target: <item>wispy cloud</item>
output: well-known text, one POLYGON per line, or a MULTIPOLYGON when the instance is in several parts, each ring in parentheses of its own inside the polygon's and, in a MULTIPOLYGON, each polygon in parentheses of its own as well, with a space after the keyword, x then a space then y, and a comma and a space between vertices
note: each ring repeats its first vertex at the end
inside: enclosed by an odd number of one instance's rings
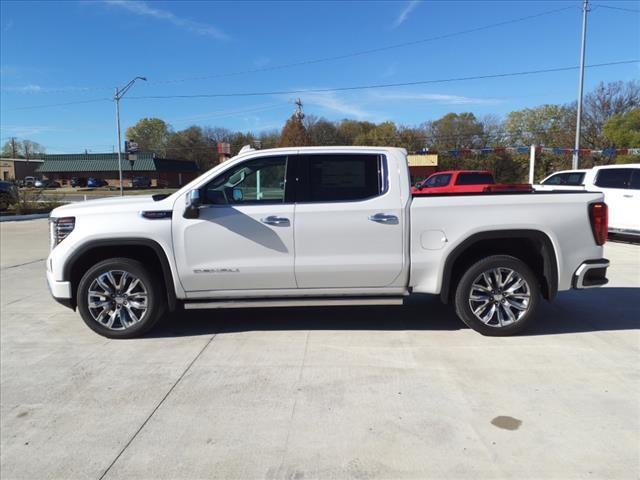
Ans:
POLYGON ((371 99, 379 101, 389 101, 424 102, 451 105, 470 105, 493 104, 502 103, 503 99, 483 97, 470 97, 458 95, 431 93, 409 92, 371 92, 371 99))
POLYGON ((50 132, 61 131, 59 128, 50 126, 32 125, 0 125, 0 131, 3 135, 20 137, 31 136, 43 133, 50 132))
POLYGON ((104 0, 106 4, 122 8, 127 10, 132 13, 161 20, 167 21, 176 26, 198 35, 211 37, 220 40, 226 40, 230 37, 220 29, 216 27, 197 22, 184 18, 180 17, 169 11, 153 7, 144 1, 134 0, 104 0))
POLYGON ((306 93, 301 93, 300 97, 305 105, 313 105, 329 111, 336 112, 342 115, 346 115, 358 118, 369 118, 376 116, 371 112, 367 111, 360 106, 352 102, 348 102, 343 98, 339 97, 335 92, 310 92, 306 93))
POLYGON ((402 24, 408 17, 413 10, 417 7, 420 2, 419 0, 410 0, 405 6, 397 17, 393 23, 393 28, 396 28, 402 24))
POLYGON ((26 85, 3 86, 0 90, 5 93, 31 94, 46 93, 56 93, 77 92, 81 92, 93 90, 106 90, 108 87, 84 87, 74 86, 52 87, 46 87, 36 84, 24 84, 26 85))
POLYGON ((262 56, 257 58, 253 61, 253 65, 258 68, 264 67, 270 63, 271 62, 271 58, 264 56, 262 56))

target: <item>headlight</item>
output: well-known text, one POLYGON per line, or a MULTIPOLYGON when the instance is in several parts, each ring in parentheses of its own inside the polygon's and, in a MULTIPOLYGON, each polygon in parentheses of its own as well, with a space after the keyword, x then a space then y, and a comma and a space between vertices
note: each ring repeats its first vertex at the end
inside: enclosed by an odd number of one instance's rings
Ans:
POLYGON ((58 218, 50 218, 50 248, 51 250, 61 242, 74 230, 75 224, 75 217, 62 217, 58 218))

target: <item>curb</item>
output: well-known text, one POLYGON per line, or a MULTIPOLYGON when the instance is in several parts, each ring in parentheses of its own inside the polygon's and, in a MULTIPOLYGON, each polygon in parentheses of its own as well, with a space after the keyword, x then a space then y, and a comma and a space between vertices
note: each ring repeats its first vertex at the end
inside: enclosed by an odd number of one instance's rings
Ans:
POLYGON ((38 219, 47 218, 49 217, 49 213, 44 213, 40 214, 16 215, 0 216, 0 222, 18 221, 22 221, 38 219))

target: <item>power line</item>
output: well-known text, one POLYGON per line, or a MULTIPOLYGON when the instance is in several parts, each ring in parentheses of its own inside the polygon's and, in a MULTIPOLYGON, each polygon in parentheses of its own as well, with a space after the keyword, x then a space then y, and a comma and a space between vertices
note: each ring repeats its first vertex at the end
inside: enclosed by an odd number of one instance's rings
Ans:
POLYGON ((494 23, 482 26, 450 33, 401 43, 338 55, 264 67, 217 74, 193 77, 187 77, 180 79, 150 82, 156 84, 167 84, 187 81, 202 80, 227 77, 253 73, 257 73, 284 69, 350 58, 416 45, 481 31, 497 27, 520 22, 576 8, 575 5, 546 11, 540 13, 494 23))
MULTIPOLYGON (((424 80, 409 82, 338 87, 317 89, 306 89, 274 91, 252 92, 221 93, 199 94, 171 95, 162 95, 130 96, 129 99, 171 99, 233 97, 260 96, 293 94, 320 93, 372 89, 406 86, 433 84, 507 77, 522 76, 537 74, 558 72, 579 69, 578 65, 577 66, 563 67, 514 72, 439 79, 424 80)), ((610 62, 588 65, 584 68, 594 68, 617 65, 636 63, 640 62, 640 60, 626 60, 622 61, 610 62)))
POLYGON ((622 7, 618 7, 600 4, 595 4, 597 9, 598 8, 603 8, 615 10, 631 12, 636 13, 640 13, 640 9, 631 9, 622 7))
MULTIPOLYGON (((371 54, 440 40, 468 34, 533 19, 576 8, 575 6, 567 6, 538 13, 473 28, 421 39, 379 47, 338 55, 331 56, 257 68, 217 74, 196 76, 179 79, 156 81, 149 81, 148 83, 158 85, 219 78, 279 70, 357 57, 371 54)), ((73 91, 90 91, 111 89, 113 87, 99 86, 86 87, 61 88, 42 91, 26 91, 21 93, 38 94, 49 93, 53 94, 66 93, 73 91)), ((11 90, 5 87, 4 92, 11 90)))

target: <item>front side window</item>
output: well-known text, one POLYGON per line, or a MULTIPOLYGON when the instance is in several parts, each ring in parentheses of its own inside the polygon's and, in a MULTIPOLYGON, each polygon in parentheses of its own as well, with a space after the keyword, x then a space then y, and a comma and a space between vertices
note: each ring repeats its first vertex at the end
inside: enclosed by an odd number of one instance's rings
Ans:
POLYGON ((611 168, 609 169, 603 169, 598 172, 595 182, 595 185, 602 188, 618 188, 622 189, 627 188, 633 170, 626 168, 611 168))
POLYGON ((451 179, 451 174, 438 174, 440 175, 435 175, 429 178, 425 183, 425 187, 444 187, 448 185, 451 179))
POLYGON ((285 183, 287 163, 287 158, 283 156, 277 157, 268 157, 246 161, 223 173, 208 183, 204 188, 204 203, 208 204, 229 205, 235 205, 265 203, 285 203, 285 183))
POLYGON ((544 185, 559 185, 564 183, 564 181, 566 174, 556 174, 554 175, 553 175, 543 182, 541 183, 544 185))
POLYGON ((297 202, 322 202, 355 201, 374 197, 384 192, 383 161, 380 155, 358 154, 320 154, 301 157, 299 167, 299 186, 297 194, 297 202))

